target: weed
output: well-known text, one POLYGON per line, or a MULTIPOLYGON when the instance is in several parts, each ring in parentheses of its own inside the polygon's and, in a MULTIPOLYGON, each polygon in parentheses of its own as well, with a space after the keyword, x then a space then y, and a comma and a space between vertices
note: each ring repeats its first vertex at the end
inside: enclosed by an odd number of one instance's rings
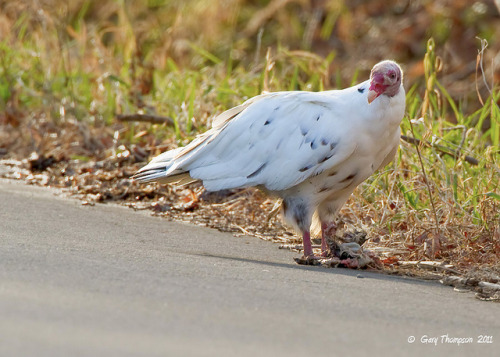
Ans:
MULTIPOLYGON (((9 26, 0 43, 0 113, 7 119, 4 127, 15 124, 27 130, 1 144, 3 148, 19 139, 32 151, 33 143, 44 142, 48 138, 37 138, 28 128, 49 123, 62 128, 80 128, 84 124, 103 132, 110 130, 113 150, 104 155, 116 154, 120 144, 144 146, 157 155, 159 144, 168 147, 183 145, 211 125, 212 116, 264 91, 293 90, 316 91, 349 85, 364 77, 372 63, 352 73, 348 82, 336 62, 337 52, 331 51, 322 56, 308 51, 292 50, 283 44, 267 47, 274 39, 261 26, 271 14, 260 12, 248 19, 251 3, 242 8, 235 3, 226 9, 217 1, 210 7, 203 1, 192 1, 190 9, 181 1, 149 1, 149 6, 156 11, 146 11, 142 2, 104 1, 101 6, 89 0, 70 5, 62 2, 52 12, 37 6, 31 8, 12 2, 9 9, 19 16, 0 17, 9 26), (174 120, 173 126, 139 123, 117 124, 115 114, 138 113, 167 116, 174 120), (249 40, 255 33, 257 45, 254 56, 249 40)), ((406 259, 440 258, 461 266, 479 264, 497 264, 500 248, 498 240, 500 203, 499 187, 500 91, 498 84, 489 85, 489 98, 454 100, 449 87, 440 82, 444 62, 436 53, 436 44, 430 38, 423 62, 423 84, 415 80, 407 92, 407 112, 401 126, 402 133, 410 142, 403 141, 395 161, 361 185, 342 212, 346 223, 365 228, 372 237, 398 249, 406 259), (430 239, 432 250, 425 249, 426 239, 430 239), (474 108, 469 114, 465 108, 474 108)), ((276 22, 269 25, 285 39, 291 36, 303 36, 301 42, 310 46, 311 23, 306 26, 284 9, 288 17, 277 17, 276 22), (282 29, 288 23, 290 32, 282 29)), ((327 41, 336 27, 347 26, 341 15, 349 13, 347 7, 330 9, 319 31, 320 38, 327 41)), ((68 157, 74 160, 90 161, 86 153, 72 152, 68 157)), ((478 63, 478 81, 485 78, 482 58, 478 63)))

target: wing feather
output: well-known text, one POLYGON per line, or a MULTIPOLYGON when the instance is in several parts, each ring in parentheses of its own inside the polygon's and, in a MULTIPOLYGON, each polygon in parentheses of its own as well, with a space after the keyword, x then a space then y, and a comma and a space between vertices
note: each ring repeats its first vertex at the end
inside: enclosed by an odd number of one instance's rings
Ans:
POLYGON ((354 143, 343 139, 347 126, 335 106, 339 103, 321 93, 299 92, 279 92, 272 95, 263 96, 237 114, 230 113, 231 120, 217 122, 218 132, 209 134, 210 139, 203 143, 203 147, 189 150, 199 150, 199 154, 194 154, 172 166, 169 170, 173 172, 179 168, 190 173, 191 177, 202 180, 207 190, 219 190, 228 188, 261 185, 270 190, 284 190, 341 163, 353 153, 356 147, 354 143))
POLYGON ((358 87, 367 84, 363 83, 358 86, 339 91, 313 92, 278 92, 265 94, 252 98, 241 105, 224 112, 215 119, 210 130, 200 135, 187 146, 160 155, 138 172, 134 178, 139 181, 168 180, 170 176, 176 177, 176 181, 187 182, 186 173, 192 178, 202 180, 205 187, 210 191, 249 186, 263 186, 272 191, 286 190, 327 170, 333 170, 350 158, 357 149, 358 141, 355 139, 359 123, 356 116, 365 115, 366 98, 357 91, 358 87))

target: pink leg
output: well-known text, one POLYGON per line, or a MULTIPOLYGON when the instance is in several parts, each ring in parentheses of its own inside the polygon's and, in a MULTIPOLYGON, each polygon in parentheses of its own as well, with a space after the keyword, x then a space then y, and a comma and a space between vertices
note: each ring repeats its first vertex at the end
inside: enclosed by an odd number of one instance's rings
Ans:
POLYGON ((310 236, 310 232, 308 231, 304 231, 303 236, 303 243, 304 253, 304 257, 310 257, 314 256, 313 253, 310 236))

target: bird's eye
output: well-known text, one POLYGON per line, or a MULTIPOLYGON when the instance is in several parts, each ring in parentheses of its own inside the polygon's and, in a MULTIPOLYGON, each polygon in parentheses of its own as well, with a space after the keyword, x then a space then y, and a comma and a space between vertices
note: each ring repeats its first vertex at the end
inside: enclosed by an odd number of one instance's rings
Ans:
POLYGON ((393 73, 390 75, 391 79, 393 79, 397 76, 393 73))

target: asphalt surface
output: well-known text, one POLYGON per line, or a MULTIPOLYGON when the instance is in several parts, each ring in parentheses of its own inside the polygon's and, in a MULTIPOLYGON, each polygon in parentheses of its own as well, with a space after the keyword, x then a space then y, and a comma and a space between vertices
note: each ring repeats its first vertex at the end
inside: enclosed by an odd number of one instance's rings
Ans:
POLYGON ((250 237, 237 237, 206 228, 171 222, 129 209, 110 205, 83 206, 79 201, 62 197, 57 191, 28 186, 12 181, 0 180, 0 356, 257 356, 342 355, 371 356, 389 355, 406 356, 436 355, 441 356, 500 356, 500 305, 476 300, 471 293, 459 293, 437 283, 360 271, 299 266, 293 261, 294 253, 278 249, 277 245, 250 237), (482 340, 493 343, 478 343, 479 336, 487 336, 482 340), (452 338, 462 338, 462 344, 452 338))

